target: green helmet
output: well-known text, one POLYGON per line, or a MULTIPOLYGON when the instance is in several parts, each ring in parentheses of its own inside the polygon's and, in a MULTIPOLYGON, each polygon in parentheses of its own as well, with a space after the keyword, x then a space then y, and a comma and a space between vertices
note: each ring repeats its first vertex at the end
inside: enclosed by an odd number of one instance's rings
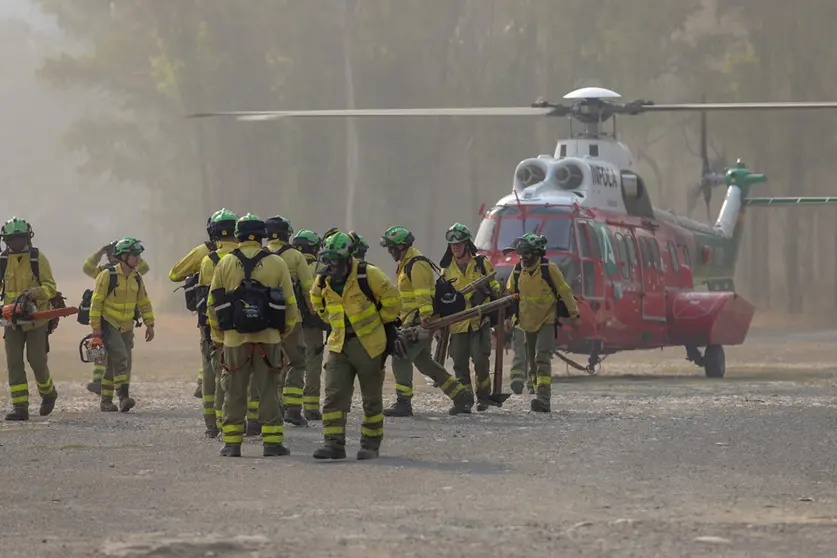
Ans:
POLYGON ((276 216, 268 219, 265 224, 267 234, 270 239, 279 239, 287 241, 294 232, 289 220, 280 216, 276 216))
POLYGON ((325 241, 322 249, 319 254, 319 260, 323 263, 327 265, 339 260, 345 260, 352 256, 353 246, 353 242, 348 234, 341 232, 337 232, 332 235, 325 241))
POLYGON ((123 255, 139 255, 144 251, 144 247, 140 241, 136 239, 128 237, 126 237, 117 241, 113 249, 113 254, 115 257, 119 257, 123 255))
POLYGON ((235 226, 235 237, 240 241, 260 241, 266 237, 265 223, 258 216, 248 213, 238 219, 235 226))
POLYGON ((322 238, 323 242, 324 242, 333 235, 342 231, 337 227, 332 227, 326 231, 323 235, 322 238))
POLYGON ((295 234, 292 240, 292 245, 301 251, 305 251, 304 249, 315 252, 319 250, 322 244, 322 240, 316 232, 306 229, 302 229, 295 234))
POLYGON ((210 219, 209 229, 211 238, 217 238, 232 237, 234 233, 234 228, 238 218, 238 216, 226 208, 223 208, 215 212, 210 219))
POLYGON ((512 244, 511 249, 504 249, 504 252, 514 251, 521 254, 526 253, 546 253, 547 239, 543 236, 532 233, 527 233, 516 239, 512 244))
POLYGON ((381 238, 381 246, 385 247, 400 246, 411 246, 415 239, 410 230, 402 226, 393 226, 386 230, 384 234, 381 238))
POLYGON ((445 238, 448 244, 462 243, 471 240, 472 234, 468 227, 460 223, 455 223, 445 232, 445 238))
POLYGON ((353 244, 353 255, 359 258, 364 258, 369 248, 368 244, 363 237, 354 231, 350 231, 348 234, 353 244))
POLYGON ((34 235, 31 225, 26 221, 17 217, 13 217, 5 222, 0 230, 0 236, 4 238, 6 237, 13 236, 28 235, 31 239, 34 235))

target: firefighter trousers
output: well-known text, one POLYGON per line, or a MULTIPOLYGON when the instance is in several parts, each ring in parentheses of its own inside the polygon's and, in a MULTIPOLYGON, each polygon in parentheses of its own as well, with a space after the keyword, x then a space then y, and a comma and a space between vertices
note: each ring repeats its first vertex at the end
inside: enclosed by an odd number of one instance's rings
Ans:
POLYGON ((406 360, 393 355, 392 365, 396 386, 396 394, 399 399, 410 400, 413 396, 413 364, 423 374, 439 385, 442 390, 452 401, 465 392, 463 386, 440 365, 432 357, 430 349, 432 338, 428 337, 427 339, 416 341, 406 340, 406 360))
POLYGON ((528 387, 534 387, 535 383, 535 370, 529 367, 527 358, 526 347, 526 332, 516 326, 512 333, 513 355, 510 374, 511 381, 511 385, 517 387, 522 391, 524 383, 528 387))
POLYGON ((258 405, 258 412, 255 418, 261 425, 261 431, 264 445, 278 445, 284 442, 283 421, 280 410, 278 395, 279 370, 277 366, 281 361, 281 344, 260 344, 246 343, 235 347, 224 347, 224 366, 221 373, 221 381, 224 391, 222 414, 222 428, 224 443, 230 445, 241 445, 243 438, 246 418, 249 414, 248 403, 248 395, 254 385, 261 396, 258 405))
POLYGON ((211 429, 216 427, 215 403, 216 393, 216 372, 212 360, 211 338, 207 327, 200 327, 201 341, 201 352, 203 364, 202 373, 203 380, 201 385, 202 393, 202 400, 203 416, 206 428, 211 429))
POLYGON ((119 400, 129 396, 129 389, 132 366, 132 351, 134 344, 134 331, 121 332, 106 322, 102 320, 102 339, 107 355, 106 369, 102 382, 101 401, 108 403, 112 403, 114 392, 116 392, 119 400))
MULTIPOLYGON (((308 339, 305 334, 309 329, 304 329, 284 339, 283 346, 287 360, 287 370, 282 388, 282 404, 286 409, 297 410, 301 409, 305 401, 305 384, 307 372, 307 365, 306 356, 308 339)), ((317 380, 315 405, 312 409, 319 410, 319 374, 317 380)), ((323 334, 320 330, 320 342, 323 334)))
POLYGON ((540 330, 535 332, 525 332, 527 361, 531 371, 535 371, 536 397, 549 405, 551 394, 551 361, 555 344, 555 324, 549 323, 542 326, 540 330))
POLYGON ((345 436, 347 412, 350 407, 356 376, 360 385, 364 417, 361 428, 361 448, 376 450, 380 447, 383 437, 383 402, 382 397, 385 374, 381 355, 371 358, 357 337, 345 340, 342 352, 329 352, 325 368, 325 396, 323 406, 324 439, 326 444, 345 446, 345 436))
POLYGON ((453 362, 456 378, 466 390, 473 392, 470 371, 470 361, 473 361, 476 380, 476 393, 477 399, 487 399, 491 393, 490 364, 491 342, 490 325, 486 324, 476 330, 471 330, 464 332, 451 334, 450 343, 450 350, 453 362))
POLYGON ((29 391, 24 359, 24 351, 26 359, 33 371, 39 393, 43 399, 50 399, 58 396, 48 367, 47 346, 47 328, 45 323, 43 326, 27 331, 14 327, 4 327, 4 340, 12 405, 16 408, 29 409, 29 391))

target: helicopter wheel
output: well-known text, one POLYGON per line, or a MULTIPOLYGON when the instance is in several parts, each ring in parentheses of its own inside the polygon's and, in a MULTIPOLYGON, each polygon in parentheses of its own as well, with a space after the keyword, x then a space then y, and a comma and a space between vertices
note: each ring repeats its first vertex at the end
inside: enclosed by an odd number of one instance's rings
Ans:
POLYGON ((725 373, 725 355, 723 347, 719 345, 710 345, 707 346, 703 356, 705 374, 707 378, 723 378, 725 373))

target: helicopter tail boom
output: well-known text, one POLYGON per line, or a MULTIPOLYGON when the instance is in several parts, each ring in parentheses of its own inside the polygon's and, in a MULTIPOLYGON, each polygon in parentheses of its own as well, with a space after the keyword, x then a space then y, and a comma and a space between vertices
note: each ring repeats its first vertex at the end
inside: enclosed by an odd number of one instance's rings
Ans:
POLYGON ((837 197, 753 197, 744 200, 744 206, 780 206, 803 205, 809 206, 812 205, 822 205, 837 204, 837 197))

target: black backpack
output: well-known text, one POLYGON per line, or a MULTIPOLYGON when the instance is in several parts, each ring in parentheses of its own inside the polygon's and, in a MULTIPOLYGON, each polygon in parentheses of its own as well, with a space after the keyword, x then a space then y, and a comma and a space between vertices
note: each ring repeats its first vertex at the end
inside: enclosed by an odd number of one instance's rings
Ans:
MULTIPOLYGON (((548 285, 557 302, 556 307, 556 324, 559 324, 561 318, 571 318, 570 313, 563 300, 560 296, 549 272, 549 260, 545 257, 541 259, 540 267, 542 278, 548 285)), ((519 278, 522 271, 522 265, 519 261, 514 267, 512 272, 513 282, 513 293, 519 293, 519 278)))
MULTIPOLYGON (((194 287, 195 299, 195 310, 198 316, 198 325, 199 327, 207 325, 207 303, 209 294, 210 286, 206 285, 197 285, 194 287)), ((208 256, 216 267, 221 258, 216 251, 211 251, 208 256)), ((199 279, 199 273, 193 275, 199 279)), ((188 298, 187 300, 187 309, 188 307, 188 298)))
POLYGON ((219 327, 223 331, 233 330, 242 334, 256 333, 269 329, 285 330, 286 300, 281 288, 267 287, 252 278, 252 273, 261 261, 272 254, 263 249, 249 259, 237 248, 229 254, 241 261, 244 272, 244 278, 238 287, 229 293, 221 287, 212 292, 213 300, 219 327))
MULTIPOLYGON (((175 290, 182 288, 184 289, 184 296, 187 310, 191 312, 197 312, 198 310, 199 295, 198 290, 199 276, 199 272, 188 275, 185 279, 182 286, 175 290)), ((217 251, 217 244, 213 241, 205 241, 204 244, 210 252, 210 256, 217 251)))
MULTIPOLYGON (((467 300, 460 292, 453 287, 454 280, 445 280, 442 276, 436 282, 434 298, 433 300, 434 312, 441 317, 445 317, 458 312, 464 311, 467 307, 467 300)), ((480 271, 481 275, 486 275, 486 269, 484 261, 484 256, 479 255, 474 257, 477 270, 480 271)), ((497 313, 494 312, 488 315, 492 326, 496 324, 497 313)), ((484 298, 475 301, 471 298, 474 306, 480 305, 484 298)), ((479 289, 471 296, 475 297, 479 294, 485 294, 479 289)), ((491 297, 489 290, 488 298, 491 297)))
MULTIPOLYGON (((92 302, 93 290, 88 289, 84 291, 77 316, 78 323, 84 325, 89 325, 90 321, 90 311, 92 302)), ((109 282, 106 297, 113 293, 118 285, 118 280, 117 271, 115 267, 111 265, 107 265, 102 269, 109 271, 109 282)), ((141 316, 138 306, 135 306, 134 313, 134 322, 136 327, 141 326, 141 316)), ((135 276, 138 288, 142 287, 142 281, 138 272, 135 276)))
MULTIPOLYGON (((7 250, 0 253, 0 304, 5 294, 5 279, 8 263, 9 252, 7 250)), ((30 268, 35 279, 40 286, 39 248, 31 247, 29 253, 30 268)), ((56 292, 56 296, 49 300, 50 306, 55 309, 66 308, 65 302, 66 298, 60 292, 56 292)), ((59 323, 60 318, 53 318, 48 323, 47 328, 48 334, 54 332, 59 323)))
MULTIPOLYGON (((319 327, 319 324, 312 326, 307 325, 312 323, 312 316, 307 304, 305 302, 305 294, 299 281, 292 281, 299 311, 302 318, 303 327, 319 327)), ((286 244, 276 251, 272 253, 280 257, 287 251, 293 248, 293 246, 286 244)), ((313 316, 316 320, 321 322, 318 316, 313 316)))

